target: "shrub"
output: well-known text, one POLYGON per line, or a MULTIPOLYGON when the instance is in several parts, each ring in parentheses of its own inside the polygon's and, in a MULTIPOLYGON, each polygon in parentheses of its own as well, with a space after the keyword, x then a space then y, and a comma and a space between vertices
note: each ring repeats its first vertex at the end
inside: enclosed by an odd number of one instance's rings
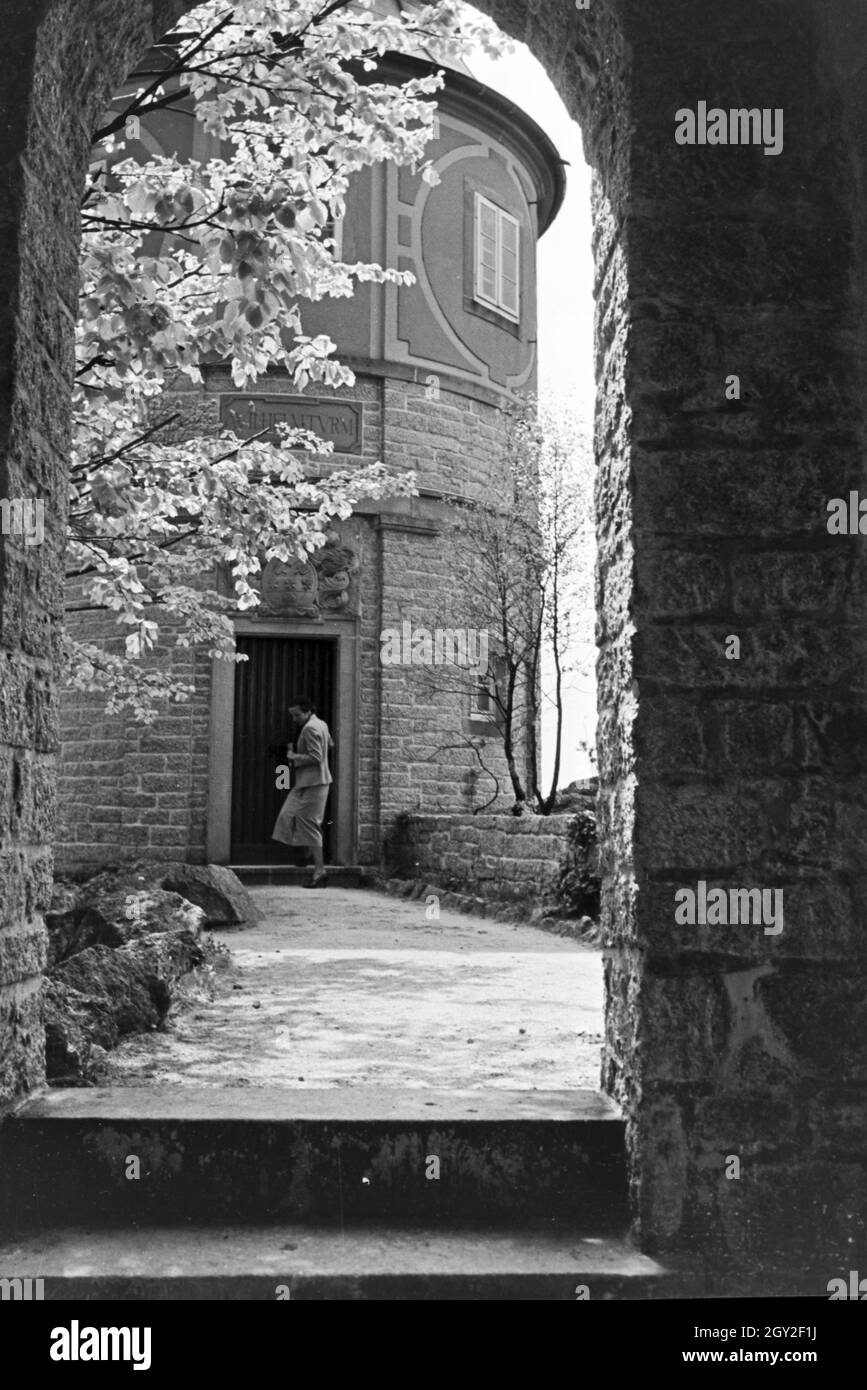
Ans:
POLYGON ((600 910, 600 886, 596 815, 585 808, 572 817, 567 828, 567 847, 561 866, 555 894, 558 905, 569 916, 598 918, 600 910))

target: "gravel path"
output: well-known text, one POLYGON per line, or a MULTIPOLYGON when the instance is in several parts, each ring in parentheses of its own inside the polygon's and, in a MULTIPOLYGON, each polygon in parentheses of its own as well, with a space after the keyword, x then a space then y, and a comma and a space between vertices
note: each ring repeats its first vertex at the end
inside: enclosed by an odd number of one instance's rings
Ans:
POLYGON ((216 933, 232 952, 232 970, 225 972, 213 1000, 197 999, 173 1011, 164 1031, 129 1039, 110 1057, 107 1084, 274 1085, 315 1088, 364 1085, 474 1089, 494 1088, 553 1090, 599 1086, 602 1019, 602 959, 599 950, 534 929, 446 912, 436 921, 427 919, 424 901, 408 901, 365 890, 269 887, 251 890, 264 919, 253 931, 216 933))

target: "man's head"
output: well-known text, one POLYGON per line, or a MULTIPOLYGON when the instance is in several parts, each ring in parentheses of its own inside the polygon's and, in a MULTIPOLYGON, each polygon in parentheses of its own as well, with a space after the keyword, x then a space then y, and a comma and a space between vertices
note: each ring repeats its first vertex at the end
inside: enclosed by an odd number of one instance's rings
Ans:
POLYGON ((314 711, 314 707, 309 697, 303 696, 297 696, 290 702, 289 711, 290 717, 295 724, 303 724, 314 711))

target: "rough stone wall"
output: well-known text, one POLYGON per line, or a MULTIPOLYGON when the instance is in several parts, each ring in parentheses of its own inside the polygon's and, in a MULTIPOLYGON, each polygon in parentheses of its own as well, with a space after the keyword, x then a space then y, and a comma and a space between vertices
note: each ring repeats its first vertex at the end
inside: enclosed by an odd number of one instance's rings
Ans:
MULTIPOLYGON (((606 637, 603 690, 619 686, 628 660, 639 691, 631 751, 615 736, 607 753, 607 837, 621 855, 631 833, 635 877, 612 895, 608 1083, 637 1117, 634 1138, 645 1174, 637 1194, 642 1225, 658 1244, 693 1242, 739 1266, 796 1259, 828 1276, 864 1243, 867 1202, 867 1031, 863 1028, 867 961, 865 932, 864 629, 854 615, 864 593, 864 550, 826 534, 826 501, 857 486, 863 467, 863 363, 852 349, 861 306, 851 301, 856 184, 848 170, 848 120, 825 29, 829 6, 733 4, 692 25, 695 6, 676 4, 664 50, 649 15, 630 14, 642 63, 635 76, 634 109, 640 116, 630 173, 635 212, 625 231, 632 318, 626 377, 631 400, 632 612, 626 610, 617 509, 606 532, 600 600, 606 637), (785 151, 777 158, 756 149, 684 149, 671 140, 671 110, 692 103, 694 92, 720 104, 785 110, 785 151), (755 927, 685 928, 673 922, 674 892, 701 879, 720 886, 784 888, 785 927, 776 938, 755 927), (741 377, 743 402, 733 410, 722 394, 728 373, 741 377), (742 1178, 725 1178, 726 1155, 741 1157, 742 1178), (741 636, 740 660, 725 659, 728 635, 741 636), (637 1009, 630 999, 638 968, 643 970, 637 1009)), ((603 276, 603 294, 616 295, 617 272, 603 276)))
POLYGON ((364 865, 377 863, 380 843, 380 780, 381 774, 380 741, 382 723, 380 666, 379 662, 382 564, 381 539, 373 517, 371 518, 365 539, 365 562, 359 577, 362 618, 358 631, 358 780, 358 861, 364 865))
POLYGON ((39 991, 46 950, 43 915, 50 893, 55 796, 54 767, 57 733, 52 664, 56 655, 59 583, 66 510, 66 475, 79 239, 78 208, 85 175, 90 131, 109 90, 152 36, 152 23, 163 29, 183 7, 171 4, 139 5, 117 0, 36 0, 6 7, 0 109, 0 167, 3 176, 0 233, 0 493, 6 497, 40 497, 45 501, 46 533, 42 546, 23 549, 10 537, 0 539, 0 856, 0 1105, 40 1082, 44 1072, 44 1046, 39 991))
MULTIPOLYGON (((644 1246, 697 1244, 755 1268, 777 1254, 832 1275, 863 1260, 865 1118, 864 743, 864 548, 860 538, 826 537, 824 504, 862 481, 867 264, 865 18, 860 0, 731 0, 717 7, 700 0, 595 0, 587 12, 538 0, 482 0, 482 7, 533 47, 584 124, 589 156, 599 170, 597 206, 601 684, 601 835, 607 851, 605 903, 609 933, 607 1083, 627 1113, 633 1194, 644 1246), (782 937, 676 930, 672 890, 701 878, 787 888, 787 925, 782 937), (699 99, 786 109, 787 154, 770 160, 756 150, 683 149, 673 143, 674 111, 699 99), (721 378, 735 371, 745 383, 741 411, 724 409, 721 378), (725 665, 721 640, 732 630, 743 637, 741 661, 725 665), (727 1152, 742 1156, 743 1178, 726 1183, 721 1162, 727 1152)), ((6 714, 0 744, 13 783, 1 811, 5 882, 1 1016, 4 1098, 37 1082, 42 1069, 35 993, 49 865, 50 791, 37 815, 36 787, 51 765, 50 634, 61 541, 78 197, 87 153, 88 117, 152 37, 151 6, 128 0, 37 0, 5 14, 4 159, 0 416, 7 490, 44 489, 50 503, 47 541, 34 562, 5 543, 0 597, 6 714)), ((158 32, 183 6, 156 6, 158 32)))
POLYGON ((396 467, 405 466, 415 470, 419 488, 488 503, 503 493, 504 473, 503 460, 508 421, 509 399, 505 397, 499 402, 477 399, 449 388, 445 381, 441 382, 438 399, 431 399, 424 384, 387 380, 384 384, 384 462, 396 467))
POLYGON ((555 885, 567 844, 568 815, 547 816, 472 815, 404 816, 392 825, 386 848, 386 869, 399 877, 426 881, 447 891, 467 892, 489 901, 519 904, 528 908, 539 906, 555 885))
POLYGON ((600 707, 600 836, 605 856, 604 912, 608 942, 605 1083, 627 1112, 633 1200, 646 1247, 694 1247, 742 1271, 775 1261, 813 1268, 823 1280, 864 1253, 867 1114, 865 859, 863 540, 828 537, 825 503, 857 487, 864 469, 865 16, 851 3, 646 3, 593 4, 586 17, 502 2, 484 6, 530 42, 583 122, 589 156, 596 165, 600 707), (701 100, 710 106, 784 109, 785 153, 767 158, 761 149, 678 146, 674 113, 701 100), (714 886, 784 888, 785 930, 773 938, 754 926, 690 927, 674 923, 675 892, 703 880, 714 886), (727 375, 741 378, 742 401, 725 401, 727 375), (726 1179, 727 1155, 740 1157, 741 1179, 726 1179), (741 637, 740 660, 725 659, 729 635, 741 637))
MULTIPOLYGON (((413 525, 403 529, 398 521, 383 527, 381 629, 401 629, 404 622, 431 630, 460 626, 483 629, 476 595, 462 593, 455 579, 455 544, 464 556, 466 541, 455 541, 450 531, 457 516, 447 504, 450 497, 490 502, 504 493, 508 401, 498 404, 453 391, 441 382, 438 399, 431 399, 421 383, 386 381, 384 387, 384 462, 414 470, 420 492, 447 498, 444 504, 418 502, 413 509, 413 525)), ((418 666, 386 666, 381 669, 382 708, 380 802, 383 826, 399 811, 468 811, 481 804, 510 805, 514 798, 502 749, 502 738, 493 727, 468 723, 470 678, 465 673, 418 666), (465 747, 468 738, 485 741, 481 753, 485 768, 465 747)), ((493 651, 494 616, 485 621, 493 651)))
MULTIPOLYGON (((389 665, 381 667, 380 804, 383 821, 403 810, 468 810, 491 801, 509 805, 515 800, 503 755, 502 738, 493 726, 468 721, 471 674, 466 671, 433 666, 389 665), (468 749, 468 740, 478 743, 483 764, 468 749)), ((455 601, 451 591, 453 572, 449 548, 440 531, 385 529, 382 534, 383 555, 382 628, 402 631, 403 622, 435 631, 455 601)))
POLYGON ((504 762, 501 737, 484 724, 468 724, 468 676, 423 666, 381 664, 381 632, 389 627, 402 633, 404 622, 433 629, 451 601, 452 564, 441 534, 442 509, 435 509, 421 519, 411 515, 384 515, 379 518, 363 583, 364 615, 359 628, 360 659, 359 742, 359 863, 374 864, 380 861, 383 831, 394 815, 404 811, 461 811, 491 800, 499 784, 501 800, 511 805, 512 795, 504 762), (482 755, 498 782, 480 771, 476 756, 466 748, 468 738, 486 743, 482 755))
MULTIPOLYGON (((165 706, 155 726, 135 725, 128 715, 107 715, 102 695, 66 690, 60 696, 61 745, 58 766, 58 819, 54 861, 59 872, 134 860, 171 857, 204 863, 205 857, 211 675, 211 661, 202 654, 167 643, 156 661, 175 678, 196 688, 188 702, 165 706)), ((111 652, 122 652, 123 638, 115 636, 116 626, 100 614, 76 614, 69 625, 80 640, 97 642, 111 652)))

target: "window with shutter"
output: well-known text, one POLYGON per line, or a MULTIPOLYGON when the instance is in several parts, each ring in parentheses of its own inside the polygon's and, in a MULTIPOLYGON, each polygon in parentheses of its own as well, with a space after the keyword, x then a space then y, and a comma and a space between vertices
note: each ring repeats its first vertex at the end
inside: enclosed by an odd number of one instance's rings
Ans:
POLYGON ((479 302, 495 309, 514 322, 518 322, 520 309, 520 229, 518 220, 477 192, 475 198, 475 278, 474 295, 479 302))

